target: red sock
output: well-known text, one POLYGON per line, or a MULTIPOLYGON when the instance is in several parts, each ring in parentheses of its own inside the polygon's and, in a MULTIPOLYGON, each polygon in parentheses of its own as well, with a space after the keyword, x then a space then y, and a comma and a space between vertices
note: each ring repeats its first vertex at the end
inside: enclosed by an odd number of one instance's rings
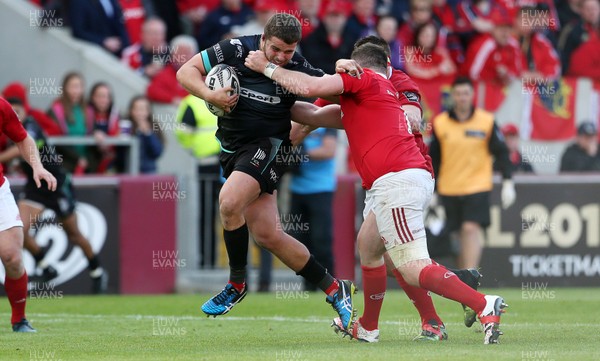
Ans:
POLYGON ((339 281, 338 283, 337 279, 333 278, 333 282, 329 285, 325 291, 325 292, 328 296, 332 296, 337 292, 338 292, 340 286, 339 285, 339 281))
POLYGON ((404 279, 399 271, 396 268, 393 273, 398 283, 417 309, 421 318, 423 324, 431 320, 435 320, 439 325, 444 324, 437 314, 430 295, 426 289, 409 285, 404 279))
POLYGON ((380 266, 372 268, 370 267, 361 266, 362 272, 364 299, 364 311, 359 321, 363 328, 370 331, 378 328, 378 321, 386 289, 387 275, 385 264, 380 266))
POLYGON ((446 298, 459 302, 468 306, 478 313, 482 311, 486 304, 484 295, 474 290, 459 280, 454 273, 439 265, 431 264, 422 269, 419 278, 419 282, 422 287, 446 298))
POLYGON ((229 283, 240 293, 242 292, 245 287, 245 282, 241 283, 236 283, 230 280, 229 283))
POLYGON ((28 278, 25 271, 21 277, 17 279, 13 279, 6 276, 5 281, 5 290, 11 306, 12 310, 11 324, 15 324, 25 318, 25 312, 27 293, 27 288, 28 278))

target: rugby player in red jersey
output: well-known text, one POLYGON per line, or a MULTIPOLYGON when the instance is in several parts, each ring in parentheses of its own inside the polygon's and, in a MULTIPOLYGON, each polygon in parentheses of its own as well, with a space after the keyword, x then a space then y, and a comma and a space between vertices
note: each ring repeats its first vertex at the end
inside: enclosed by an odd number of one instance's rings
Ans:
MULTIPOLYGON (((25 317, 25 312, 27 293, 27 284, 28 280, 22 259, 23 233, 22 229, 23 225, 8 181, 3 174, 2 166, 0 165, 0 257, 5 268, 6 276, 4 281, 5 289, 12 310, 11 323, 14 332, 36 332, 25 317)), ((36 144, 32 138, 28 135, 11 106, 5 99, 0 98, 0 135, 5 134, 17 145, 22 156, 33 169, 33 176, 37 187, 46 186, 52 191, 56 190, 56 180, 42 165, 36 144), (46 182, 44 186, 41 181, 46 182)))
MULTIPOLYGON (((429 292, 421 288, 408 285, 400 273, 394 266, 387 253, 384 256, 386 267, 379 266, 371 267, 361 264, 363 279, 368 279, 371 285, 385 284, 386 268, 388 276, 395 277, 399 285, 405 292, 419 313, 422 325, 422 331, 414 340, 442 341, 448 338, 444 323, 438 315, 434 306, 429 292)), ((428 154, 428 149, 420 132, 422 110, 419 102, 421 97, 419 88, 413 80, 403 71, 392 68, 388 59, 388 68, 387 75, 399 95, 399 100, 402 109, 410 122, 415 140, 422 154, 430 165, 431 159, 428 154)), ((365 297, 365 308, 360 324, 368 331, 376 331, 378 327, 378 318, 385 293, 375 293, 370 297, 365 297)), ((477 291, 481 275, 476 268, 456 270, 450 269, 465 283, 477 291)), ((354 45, 354 49, 365 44, 373 44, 382 47, 389 59, 390 51, 388 44, 382 39, 376 36, 368 36, 358 40, 354 45)), ((468 328, 476 321, 476 313, 468 308, 465 311, 465 324, 468 328)), ((298 133, 295 137, 297 141, 316 127, 305 126, 301 128, 296 125, 298 133)), ((331 103, 319 97, 314 104, 321 107, 331 103)), ((369 241, 362 239, 370 233, 362 232, 358 238, 358 243, 362 244, 369 241)), ((339 319, 335 318, 333 325, 337 330, 341 329, 339 319)), ((380 239, 375 229, 371 234, 375 237, 374 242, 380 239)), ((345 67, 340 66, 338 70, 342 73, 345 67)), ((375 292, 380 287, 374 287, 375 292)), ((339 64, 347 60, 340 60, 339 64)), ((368 294, 367 289, 364 294, 368 294)))
MULTIPOLYGON (((485 331, 484 344, 496 343, 501 333, 499 329, 500 316, 506 306, 501 296, 486 296, 474 290, 458 279, 454 273, 434 262, 429 257, 426 241, 423 214, 433 194, 434 181, 431 163, 426 160, 416 143, 412 134, 412 128, 400 107, 397 91, 387 77, 387 57, 383 49, 375 45, 367 44, 355 49, 351 58, 366 69, 360 78, 347 73, 328 75, 319 78, 281 68, 269 62, 261 51, 250 52, 245 61, 245 66, 274 80, 289 91, 308 97, 326 97, 340 95, 341 123, 332 120, 330 106, 319 108, 311 104, 292 108, 292 119, 303 119, 325 115, 322 126, 342 127, 346 130, 354 162, 367 193, 364 212, 365 220, 359 232, 367 232, 366 243, 358 245, 361 263, 384 268, 384 255, 386 251, 403 278, 409 285, 422 288, 467 305, 477 312, 485 331), (374 242, 374 233, 378 233, 382 242, 374 242)), ((378 339, 378 333, 364 329, 359 320, 343 330, 360 339, 378 339)), ((365 294, 375 294, 369 285, 369 281, 365 280, 365 294)), ((378 284, 379 293, 385 292, 385 285, 378 284)))

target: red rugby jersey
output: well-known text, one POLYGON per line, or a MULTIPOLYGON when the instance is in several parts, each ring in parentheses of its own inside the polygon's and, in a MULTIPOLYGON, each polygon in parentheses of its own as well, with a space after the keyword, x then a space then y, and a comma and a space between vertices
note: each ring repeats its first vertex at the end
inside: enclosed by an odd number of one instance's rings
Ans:
POLYGON ((412 168, 418 168, 430 171, 427 161, 421 153, 410 130, 399 100, 399 96, 393 84, 383 76, 366 68, 360 79, 351 76, 345 73, 341 74, 344 87, 344 91, 340 97, 343 124, 347 134, 355 166, 362 179, 364 189, 370 189, 374 181, 385 174, 412 168))
MULTIPOLYGON (((9 103, 5 99, 0 97, 0 138, 3 134, 7 135, 9 139, 16 143, 23 141, 27 137, 27 133, 18 118, 16 114, 9 103)), ((0 186, 2 186, 4 182, 4 176, 2 166, 0 163, 0 186)))

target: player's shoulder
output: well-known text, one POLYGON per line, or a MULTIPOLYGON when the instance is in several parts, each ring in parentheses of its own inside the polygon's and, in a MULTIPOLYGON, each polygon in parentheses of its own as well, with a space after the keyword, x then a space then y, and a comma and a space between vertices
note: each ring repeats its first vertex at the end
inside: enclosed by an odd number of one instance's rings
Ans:
POLYGON ((315 68, 307 59, 297 52, 295 52, 291 59, 285 67, 291 70, 301 71, 307 73, 311 75, 317 75, 321 76, 325 75, 325 72, 319 68, 315 68))
POLYGON ((256 34, 254 35, 246 35, 232 38, 228 39, 229 43, 233 46, 242 46, 247 49, 252 50, 258 50, 260 47, 260 42, 261 34, 256 34))

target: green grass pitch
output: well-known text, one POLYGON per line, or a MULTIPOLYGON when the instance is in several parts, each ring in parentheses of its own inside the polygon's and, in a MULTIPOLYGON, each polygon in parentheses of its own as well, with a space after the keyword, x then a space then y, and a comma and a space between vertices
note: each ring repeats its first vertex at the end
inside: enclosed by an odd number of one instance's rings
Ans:
MULTIPOLYGON (((359 343, 336 335, 329 326, 335 314, 321 293, 285 290, 266 294, 251 293, 227 315, 209 319, 202 315, 199 306, 211 295, 121 296, 86 296, 56 295, 52 298, 30 299, 28 303, 28 317, 38 330, 38 334, 14 334, 9 327, 8 302, 4 299, 0 314, 5 326, 0 330, 0 360, 56 361, 61 360, 250 360, 270 361, 331 360, 505 360, 539 361, 562 360, 600 360, 600 343, 597 335, 600 318, 600 289, 557 289, 525 293, 518 289, 493 289, 488 292, 502 295, 510 307, 502 319, 501 328, 504 332, 499 345, 482 345, 482 332, 476 332, 477 324, 468 330, 462 323, 462 308, 454 302, 435 296, 435 304, 449 331, 449 340, 445 342, 416 342, 411 340, 420 330, 417 313, 403 293, 391 290, 386 296, 380 321, 380 342, 376 344, 359 343)), ((356 307, 362 311, 362 295, 360 291, 356 296, 356 307)))

